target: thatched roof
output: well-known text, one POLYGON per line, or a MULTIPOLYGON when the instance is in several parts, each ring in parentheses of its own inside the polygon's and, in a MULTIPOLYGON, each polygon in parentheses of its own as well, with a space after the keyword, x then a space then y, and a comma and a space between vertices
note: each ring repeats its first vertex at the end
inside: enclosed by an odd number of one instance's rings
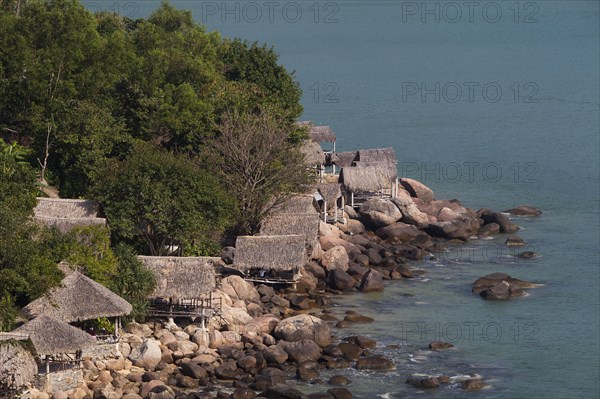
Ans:
POLYGON ((203 294, 211 292, 215 287, 215 264, 221 258, 209 257, 161 257, 139 256, 140 260, 146 269, 150 270, 154 274, 156 281, 156 288, 150 297, 155 298, 169 298, 177 300, 198 298, 203 294))
POLYGON ((330 126, 315 126, 313 122, 307 121, 303 121, 301 122, 297 122, 296 124, 303 127, 306 126, 309 128, 309 135, 312 140, 318 143, 332 143, 336 141, 336 137, 333 131, 330 126))
POLYGON ((94 338, 85 332, 62 321, 56 319, 45 314, 42 314, 14 331, 16 333, 28 334, 35 348, 38 355, 52 355, 66 353, 73 353, 81 349, 87 348, 95 343, 94 338))
POLYGON ((102 226, 106 226, 107 222, 105 218, 63 218, 47 217, 38 216, 34 217, 35 221, 48 227, 56 227, 59 231, 63 233, 67 233, 76 227, 81 226, 97 225, 102 226))
POLYGON ((318 232, 320 219, 318 213, 302 213, 300 214, 280 214, 274 215, 268 218, 262 223, 261 230, 261 235, 266 236, 293 235, 301 235, 305 237, 307 248, 311 253, 318 239, 318 232))
POLYGON ((395 179, 390 175, 390 171, 384 164, 378 164, 377 166, 355 167, 351 167, 343 168, 340 174, 340 180, 347 191, 356 193, 359 192, 376 192, 385 189, 390 189, 395 179))
POLYGON ((68 323, 104 317, 112 317, 128 315, 132 312, 132 307, 127 301, 100 284, 78 272, 74 271, 63 279, 60 286, 52 289, 48 294, 30 303, 24 308, 24 312, 31 318, 44 314, 68 323))
POLYGON ((301 153, 304 155, 306 165, 312 166, 317 165, 323 165, 325 162, 325 154, 321 147, 317 142, 310 140, 306 140, 303 144, 300 149, 301 153))
POLYGON ((349 151, 347 152, 336 152, 337 159, 334 163, 338 166, 342 168, 348 167, 352 166, 353 162, 357 159, 357 151, 349 151))
POLYGON ((332 207, 336 202, 338 198, 342 197, 341 185, 338 183, 320 183, 318 186, 318 191, 328 204, 331 204, 332 207))
POLYGON ((96 201, 88 200, 68 199, 46 198, 37 198, 38 202, 37 206, 34 209, 34 215, 37 217, 60 218, 96 218, 99 210, 99 205, 96 201))
POLYGON ((317 210, 313 204, 314 197, 310 194, 295 194, 288 198, 283 203, 279 205, 273 210, 273 214, 290 213, 300 214, 303 213, 317 213, 317 210))
POLYGON ((236 243, 236 251, 234 261, 234 267, 239 270, 246 270, 254 268, 269 270, 287 271, 300 268, 305 264, 307 257, 305 243, 305 237, 302 235, 279 235, 277 236, 238 236, 236 243))
POLYGON ((356 161, 368 163, 378 163, 397 164, 397 159, 395 151, 391 146, 387 148, 369 149, 364 149, 358 150, 357 155, 356 161))

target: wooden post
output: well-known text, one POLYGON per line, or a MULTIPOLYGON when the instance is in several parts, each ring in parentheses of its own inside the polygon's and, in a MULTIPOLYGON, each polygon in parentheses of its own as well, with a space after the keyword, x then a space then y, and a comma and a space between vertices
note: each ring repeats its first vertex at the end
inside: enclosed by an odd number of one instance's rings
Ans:
POLYGON ((337 223, 338 219, 338 215, 337 198, 334 204, 334 224, 337 223))
POLYGON ((351 195, 351 205, 354 210, 354 192, 352 192, 351 195))
POLYGON ((327 222, 327 202, 324 198, 324 203, 323 220, 326 224, 327 222))

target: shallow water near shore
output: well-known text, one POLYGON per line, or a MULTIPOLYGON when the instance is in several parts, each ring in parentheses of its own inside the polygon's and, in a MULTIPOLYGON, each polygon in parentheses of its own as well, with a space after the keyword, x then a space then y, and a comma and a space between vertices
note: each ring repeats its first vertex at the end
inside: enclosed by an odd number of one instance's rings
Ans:
MULTIPOLYGON (((490 2, 503 14, 498 22, 492 14, 482 17, 483 2, 470 23, 466 8, 457 22, 449 23, 448 18, 407 14, 406 4, 421 7, 422 2, 391 1, 283 2, 269 20, 266 7, 259 19, 239 2, 170 1, 178 7, 191 9, 196 20, 231 37, 240 37, 274 45, 283 64, 295 73, 304 92, 305 119, 332 126, 338 135, 337 150, 393 146, 398 154, 400 175, 421 180, 436 192, 436 198, 458 198, 468 207, 501 210, 527 203, 545 211, 539 218, 514 218, 524 228, 518 233, 540 257, 528 260, 514 258, 514 251, 504 246, 505 235, 484 241, 477 240, 413 265, 429 272, 417 279, 389 282, 383 294, 337 296, 338 312, 353 308, 376 321, 337 332, 340 336, 363 334, 377 340, 380 352, 396 361, 397 370, 387 373, 336 370, 354 380, 349 389, 359 398, 457 397, 482 398, 595 398, 600 396, 599 341, 599 178, 600 126, 599 85, 599 2, 591 1, 490 2), (516 278, 544 284, 525 297, 503 302, 486 302, 470 292, 471 284, 479 277, 492 272, 504 272, 516 278), (410 372, 432 372, 452 375, 479 373, 491 387, 477 392, 466 392, 457 387, 423 392, 403 383, 410 372), (428 343, 436 339, 452 342, 457 348, 437 353, 426 350, 428 343), (286 3, 298 5, 303 13, 296 22, 291 7, 286 18, 280 13, 286 3), (482 93, 485 86, 501 89, 502 95, 496 102, 493 92, 482 93), (472 102, 468 97, 468 82, 478 84, 472 102), (454 82, 463 89, 462 97, 455 102, 454 82)), ((89 4, 95 9, 118 10, 133 17, 146 17, 160 2, 97 1, 89 4)), ((323 390, 325 386, 301 387, 307 391, 323 390)), ((429 8, 442 7, 444 2, 430 2, 429 8)))

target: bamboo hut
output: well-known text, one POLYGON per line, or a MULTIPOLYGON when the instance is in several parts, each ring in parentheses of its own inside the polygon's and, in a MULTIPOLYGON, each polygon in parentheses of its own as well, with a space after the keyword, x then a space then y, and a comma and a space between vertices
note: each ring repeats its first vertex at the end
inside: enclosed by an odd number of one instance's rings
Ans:
POLYGON ((38 198, 38 203, 34 209, 34 220, 39 223, 51 227, 56 227, 63 233, 68 232, 77 226, 99 225, 106 226, 106 219, 97 217, 99 210, 99 203, 89 200, 68 199, 46 198, 38 198))
POLYGON ((157 317, 167 317, 171 318, 180 317, 200 318, 203 323, 218 310, 220 309, 222 304, 211 296, 216 286, 215 264, 221 260, 215 257, 170 257, 138 256, 145 268, 152 272, 156 281, 156 287, 150 298, 151 304, 149 315, 157 317))
POLYGON ((345 152, 337 152, 336 155, 337 158, 334 164, 340 168, 344 168, 353 166, 353 162, 355 162, 358 158, 357 159, 358 156, 357 151, 349 151, 345 152))
POLYGON ((233 267, 245 273, 247 280, 273 284, 280 283, 295 283, 298 277, 298 272, 308 259, 305 244, 305 237, 301 235, 279 235, 275 236, 238 236, 236 243, 236 252, 233 267))
POLYGON ((363 202, 372 197, 392 197, 396 196, 398 183, 396 175, 392 175, 388 166, 384 164, 374 164, 367 166, 359 166, 343 168, 340 174, 340 181, 343 187, 347 202, 353 207, 359 206, 363 202))
POLYGON ((337 183, 320 183, 317 188, 317 203, 319 204, 321 213, 322 220, 327 223, 328 222, 335 223, 343 217, 343 209, 345 205, 345 199, 342 193, 341 184, 337 183))
POLYGON ((272 214, 294 214, 313 213, 317 213, 317 208, 315 207, 313 195, 309 194, 295 194, 286 199, 281 203, 277 205, 273 208, 272 214))
POLYGON ((260 234, 264 236, 299 235, 304 236, 307 250, 307 254, 311 254, 316 245, 318 240, 319 220, 319 214, 314 213, 303 213, 295 214, 291 213, 277 214, 268 217, 262 224, 260 234))
POLYGON ((132 306, 127 301, 100 284, 77 271, 73 271, 62 280, 60 286, 52 289, 44 296, 33 301, 24 308, 24 312, 30 319, 38 316, 45 315, 67 323, 80 323, 99 318, 115 318, 115 337, 119 336, 120 317, 131 314, 132 306))
POLYGON ((322 179, 324 172, 324 168, 326 160, 326 156, 321 147, 317 142, 310 140, 306 140, 303 144, 300 149, 301 153, 303 154, 306 166, 311 170, 312 170, 322 179))
POLYGON ((94 345, 95 341, 92 336, 81 330, 62 321, 56 319, 46 314, 42 314, 14 331, 14 333, 26 335, 32 343, 40 362, 45 364, 46 374, 50 372, 51 363, 57 363, 61 365, 77 365, 80 360, 80 354, 82 350, 94 345))

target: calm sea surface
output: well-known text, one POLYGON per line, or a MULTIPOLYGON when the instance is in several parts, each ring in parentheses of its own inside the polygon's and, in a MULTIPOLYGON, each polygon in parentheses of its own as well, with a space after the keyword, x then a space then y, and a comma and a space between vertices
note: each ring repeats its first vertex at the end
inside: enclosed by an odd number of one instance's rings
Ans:
MULTIPOLYGON (((347 296, 338 300, 341 312, 351 305, 377 321, 343 333, 363 333, 379 341, 382 351, 397 362, 397 371, 386 374, 344 371, 354 382, 351 389, 358 398, 390 397, 549 398, 598 398, 599 393, 599 155, 600 151, 599 100, 599 1, 538 1, 425 2, 389 1, 308 1, 250 2, 171 1, 178 7, 191 9, 196 20, 228 37, 239 37, 274 45, 284 66, 295 72, 304 92, 305 119, 332 126, 338 136, 338 150, 393 146, 399 158, 399 173, 427 183, 439 198, 457 198, 470 208, 488 207, 499 210, 526 203, 542 208, 544 215, 534 219, 514 219, 524 229, 519 233, 541 257, 530 261, 517 260, 502 244, 505 237, 472 243, 419 265, 430 272, 420 279, 389 283, 384 294, 347 296), (524 298, 498 304, 484 301, 470 293, 470 285, 478 276, 497 271, 545 285, 524 298), (403 383, 409 372, 439 372, 452 375, 477 372, 487 379, 491 388, 470 394, 454 387, 423 393, 403 383), (455 343, 457 349, 435 354, 424 349, 435 338, 455 343)), ((89 9, 117 11, 132 17, 145 17, 160 4, 155 1, 86 1, 89 9)))

